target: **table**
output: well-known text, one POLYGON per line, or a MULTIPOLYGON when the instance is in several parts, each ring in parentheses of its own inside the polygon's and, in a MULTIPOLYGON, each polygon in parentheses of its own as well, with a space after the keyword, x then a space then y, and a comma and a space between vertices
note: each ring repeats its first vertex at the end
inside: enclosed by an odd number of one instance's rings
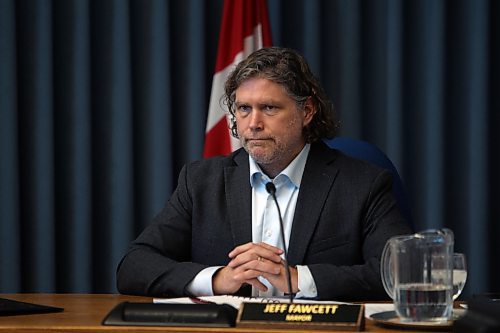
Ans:
MULTIPOLYGON (((170 332, 191 332, 196 333, 219 332, 234 333, 255 332, 255 329, 234 327, 230 328, 173 327, 111 326, 103 326, 101 322, 108 312, 115 306, 123 301, 138 302, 152 302, 152 298, 148 297, 129 296, 114 294, 0 294, 0 297, 26 302, 65 308, 63 312, 57 313, 0 317, 0 332, 13 332, 20 333, 29 332, 33 333, 48 332, 87 332, 91 331, 106 332, 153 332, 157 331, 170 332)), ((373 321, 366 319, 365 332, 413 332, 408 330, 400 331, 393 329, 377 326, 373 321)), ((263 333, 302 332, 312 332, 303 330, 293 330, 266 329, 258 331, 263 333)), ((318 330, 314 332, 325 332, 318 330)))

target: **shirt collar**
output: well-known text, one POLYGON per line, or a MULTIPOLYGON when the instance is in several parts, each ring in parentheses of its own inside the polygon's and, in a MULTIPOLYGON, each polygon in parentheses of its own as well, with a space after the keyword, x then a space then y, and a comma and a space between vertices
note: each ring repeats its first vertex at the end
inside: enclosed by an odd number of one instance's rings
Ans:
MULTIPOLYGON (((276 176, 276 179, 282 178, 282 175, 286 176, 298 189, 300 186, 302 177, 305 166, 310 149, 310 144, 306 144, 299 154, 292 161, 287 167, 276 176)), ((250 184, 254 188, 259 179, 262 179, 262 183, 266 183, 271 180, 262 170, 255 160, 249 155, 250 179, 250 184)))

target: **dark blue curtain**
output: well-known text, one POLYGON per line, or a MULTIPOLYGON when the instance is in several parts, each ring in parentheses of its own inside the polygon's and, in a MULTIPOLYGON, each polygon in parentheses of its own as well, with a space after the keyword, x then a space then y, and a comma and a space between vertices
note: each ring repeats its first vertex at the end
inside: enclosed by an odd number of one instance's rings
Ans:
MULTIPOLYGON (((0 292, 115 292, 114 269, 129 243, 152 218, 174 189, 178 172, 184 163, 201 158, 207 110, 221 18, 222 1, 189 0, 179 1, 147 0, 0 0, 0 292)), ((500 125, 499 84, 500 4, 494 0, 365 0, 268 0, 274 44, 295 48, 305 55, 335 104, 342 123, 341 135, 368 140, 383 149, 397 166, 406 186, 417 230, 447 226, 455 231, 456 250, 467 253, 469 272, 465 295, 498 289, 500 248, 495 244, 500 238, 499 178, 500 158, 497 152, 500 125)))

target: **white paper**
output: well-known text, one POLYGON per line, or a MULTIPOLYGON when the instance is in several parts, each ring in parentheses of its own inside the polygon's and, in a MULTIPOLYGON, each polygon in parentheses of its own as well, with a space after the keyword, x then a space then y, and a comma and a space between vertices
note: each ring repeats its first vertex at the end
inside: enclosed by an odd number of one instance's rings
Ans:
POLYGON ((365 317, 369 319, 372 314, 376 313, 388 311, 395 311, 393 303, 365 303, 365 317))
MULTIPOLYGON (((202 296, 195 298, 184 297, 178 298, 154 298, 152 302, 157 303, 180 304, 195 304, 201 301, 209 303, 222 304, 228 304, 238 309, 243 302, 252 303, 285 303, 289 301, 289 298, 285 297, 262 298, 260 297, 245 297, 230 295, 219 295, 217 296, 202 296)), ((331 304, 353 304, 351 303, 340 302, 332 301, 319 301, 303 299, 294 299, 293 302, 296 303, 331 304)))

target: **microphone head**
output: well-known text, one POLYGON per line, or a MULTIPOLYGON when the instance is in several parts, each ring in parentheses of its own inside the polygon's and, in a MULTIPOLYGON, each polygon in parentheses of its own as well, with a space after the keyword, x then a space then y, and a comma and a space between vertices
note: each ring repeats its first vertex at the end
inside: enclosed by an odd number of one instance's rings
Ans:
POLYGON ((265 188, 266 186, 266 191, 270 194, 275 194, 276 190, 276 188, 273 182, 268 182, 267 184, 266 182, 265 188))

